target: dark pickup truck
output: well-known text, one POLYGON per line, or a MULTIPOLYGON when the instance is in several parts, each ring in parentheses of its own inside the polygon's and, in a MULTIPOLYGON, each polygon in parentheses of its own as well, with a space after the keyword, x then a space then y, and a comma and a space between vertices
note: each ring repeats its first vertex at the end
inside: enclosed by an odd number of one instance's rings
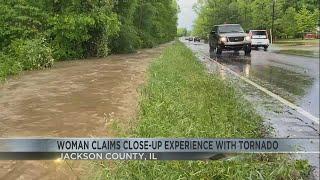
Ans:
POLYGON ((239 24, 225 24, 221 25, 215 25, 209 35, 210 56, 214 56, 214 54, 219 55, 221 55, 222 51, 225 50, 232 50, 237 51, 244 50, 244 51, 246 55, 250 55, 251 51, 251 38, 247 35, 239 24))

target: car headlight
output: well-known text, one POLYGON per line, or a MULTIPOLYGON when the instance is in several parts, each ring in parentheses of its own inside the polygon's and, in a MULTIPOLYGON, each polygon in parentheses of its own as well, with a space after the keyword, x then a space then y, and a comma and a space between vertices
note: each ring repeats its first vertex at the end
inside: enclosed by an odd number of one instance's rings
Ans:
POLYGON ((247 41, 251 41, 251 37, 250 36, 246 36, 245 39, 247 41))
POLYGON ((225 37, 221 37, 220 40, 222 42, 227 42, 227 38, 225 37))

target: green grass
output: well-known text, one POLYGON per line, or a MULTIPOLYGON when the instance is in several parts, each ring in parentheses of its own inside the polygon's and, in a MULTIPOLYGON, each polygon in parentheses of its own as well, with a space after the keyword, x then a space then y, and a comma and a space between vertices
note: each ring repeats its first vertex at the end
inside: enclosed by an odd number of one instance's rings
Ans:
POLYGON ((164 52, 162 56, 151 65, 148 85, 142 90, 141 97, 139 123, 137 130, 136 135, 142 137, 260 137, 261 118, 253 111, 249 104, 239 99, 233 88, 227 85, 220 79, 205 72, 203 67, 189 49, 180 44, 176 44, 164 52))
MULTIPOLYGON (((262 118, 256 114, 251 105, 244 100, 241 96, 237 94, 233 87, 227 84, 223 80, 216 76, 208 74, 201 63, 199 63, 193 53, 182 44, 177 42, 166 49, 160 57, 153 62, 149 70, 149 77, 148 82, 145 87, 141 90, 140 111, 137 124, 133 130, 132 134, 126 134, 127 137, 200 137, 214 138, 223 137, 238 137, 257 138, 263 136, 263 131, 262 118)), ((242 155, 234 156, 234 160, 202 161, 136 161, 104 163, 94 166, 94 177, 97 179, 296 179, 303 178, 309 173, 309 167, 307 163, 303 161, 290 161, 286 157, 278 155, 263 155, 242 155)))

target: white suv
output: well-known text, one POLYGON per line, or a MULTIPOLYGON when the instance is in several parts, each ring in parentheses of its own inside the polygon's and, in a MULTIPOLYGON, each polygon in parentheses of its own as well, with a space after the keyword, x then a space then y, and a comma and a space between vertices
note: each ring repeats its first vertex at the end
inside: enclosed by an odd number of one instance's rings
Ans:
POLYGON ((251 30, 249 31, 249 35, 251 38, 251 44, 252 48, 256 48, 263 47, 266 52, 267 48, 268 50, 269 44, 268 34, 266 30, 251 30))

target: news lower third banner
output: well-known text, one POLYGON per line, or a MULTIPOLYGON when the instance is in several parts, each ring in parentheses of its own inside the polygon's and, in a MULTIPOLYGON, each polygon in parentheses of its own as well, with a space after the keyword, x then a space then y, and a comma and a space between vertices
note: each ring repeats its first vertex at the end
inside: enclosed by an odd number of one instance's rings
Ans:
POLYGON ((55 160, 59 159, 64 160, 211 160, 218 159, 226 154, 247 153, 319 153, 319 139, 312 139, 308 138, 302 139, 273 139, 202 139, 194 138, 190 139, 182 138, 39 138, 41 139, 29 138, 9 139, 0 138, 0 160, 55 160))

